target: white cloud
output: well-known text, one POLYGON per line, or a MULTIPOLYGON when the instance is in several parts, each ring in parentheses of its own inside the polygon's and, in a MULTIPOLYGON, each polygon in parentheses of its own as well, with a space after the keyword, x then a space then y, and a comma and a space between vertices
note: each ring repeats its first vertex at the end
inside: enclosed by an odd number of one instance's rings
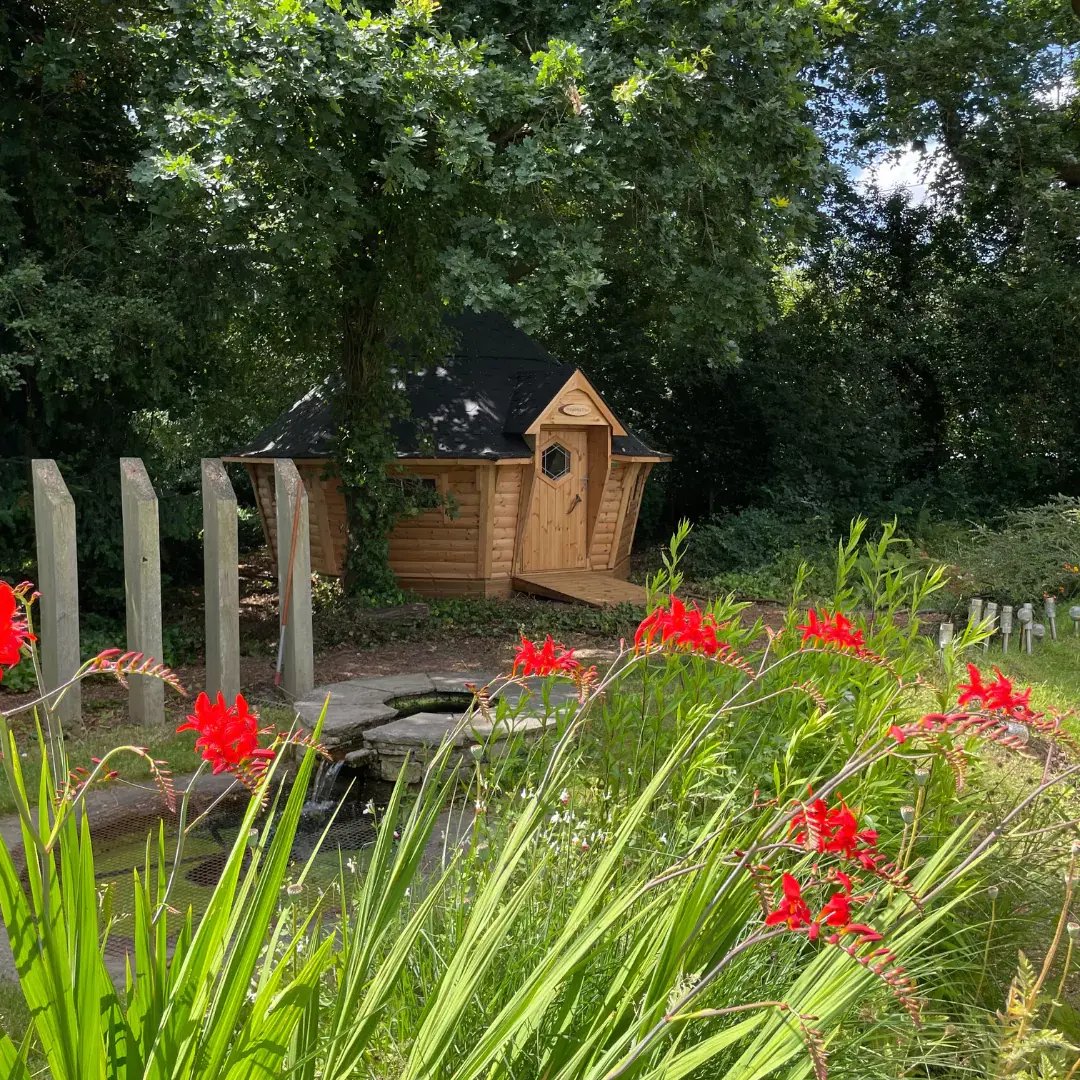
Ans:
POLYGON ((927 199, 929 186, 937 170, 933 143, 923 152, 909 145, 901 150, 881 155, 859 171, 855 177, 855 184, 860 190, 868 192, 874 190, 884 194, 889 194, 899 190, 904 193, 911 205, 920 205, 927 199))

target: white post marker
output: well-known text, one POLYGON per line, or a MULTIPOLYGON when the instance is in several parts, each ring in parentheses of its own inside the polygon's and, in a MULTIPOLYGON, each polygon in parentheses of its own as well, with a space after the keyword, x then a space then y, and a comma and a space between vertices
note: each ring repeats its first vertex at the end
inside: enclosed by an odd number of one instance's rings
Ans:
POLYGON ((988 623, 989 634, 983 643, 984 651, 988 651, 991 639, 996 631, 997 623, 998 606, 996 602, 988 601, 985 606, 984 613, 984 618, 988 623))
POLYGON ((1029 654, 1032 652, 1032 639, 1031 628, 1033 621, 1033 605, 1030 603, 1025 603, 1018 609, 1016 614, 1017 620, 1021 625, 1022 640, 1021 645, 1024 651, 1029 654))
POLYGON ((206 691, 212 698, 220 691, 229 702, 233 701, 240 690, 239 647, 239 601, 237 505, 235 493, 220 459, 202 459, 201 476, 203 511, 204 583, 206 649, 206 691))
MULTIPOLYGON (((56 462, 50 459, 35 459, 31 462, 37 562, 37 587, 41 594, 38 610, 38 616, 42 671, 46 689, 53 690, 73 677, 81 664, 78 595, 78 581, 75 506, 56 462)), ((56 709, 62 726, 68 727, 81 720, 81 683, 75 683, 67 688, 56 709)))
POLYGON ((976 626, 982 621, 983 613, 983 600, 978 597, 972 597, 969 602, 968 622, 969 626, 976 626))
POLYGON ((1044 610, 1046 619, 1050 629, 1051 640, 1058 641, 1056 623, 1056 598, 1052 596, 1046 596, 1044 599, 1044 610))
POLYGON ((277 554, 279 593, 279 620, 281 628, 281 657, 282 683, 287 694, 296 699, 314 688, 310 542, 308 497, 299 473, 292 461, 287 459, 274 459, 275 481, 277 554))
MULTIPOLYGON (((141 458, 121 458, 120 462, 127 624, 127 648, 163 664, 158 505, 157 497, 141 458)), ((129 714, 134 723, 145 725, 160 725, 164 723, 164 683, 159 679, 146 676, 130 676, 129 681, 129 714)))
POLYGON ((1000 625, 1002 640, 1003 653, 1008 653, 1009 640, 1013 627, 1013 607, 1010 605, 1004 605, 1001 610, 1000 625))

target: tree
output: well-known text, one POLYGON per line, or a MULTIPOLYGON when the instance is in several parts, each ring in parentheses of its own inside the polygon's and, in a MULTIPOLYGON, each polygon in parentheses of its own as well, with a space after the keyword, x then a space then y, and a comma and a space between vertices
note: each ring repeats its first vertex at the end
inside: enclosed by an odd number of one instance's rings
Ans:
POLYGON ((406 0, 371 12, 338 0, 190 0, 167 20, 147 20, 135 33, 161 58, 139 107, 139 124, 151 147, 136 175, 154 198, 156 210, 185 229, 199 228, 215 250, 242 254, 261 282, 249 301, 302 336, 313 368, 334 367, 341 377, 339 466, 349 507, 352 586, 379 592, 389 588, 388 533, 403 507, 401 490, 388 474, 390 417, 401 407, 392 374, 403 339, 419 357, 438 346, 441 313, 461 307, 506 309, 534 329, 552 326, 561 312, 585 323, 598 293, 614 275, 630 283, 642 326, 663 349, 711 364, 729 354, 731 338, 763 317, 763 288, 775 245, 804 228, 821 167, 817 142, 807 122, 805 67, 840 21, 830 5, 749 0, 671 5, 461 2, 438 9, 432 0, 406 0), (310 325, 313 311, 324 320, 325 335, 310 325))

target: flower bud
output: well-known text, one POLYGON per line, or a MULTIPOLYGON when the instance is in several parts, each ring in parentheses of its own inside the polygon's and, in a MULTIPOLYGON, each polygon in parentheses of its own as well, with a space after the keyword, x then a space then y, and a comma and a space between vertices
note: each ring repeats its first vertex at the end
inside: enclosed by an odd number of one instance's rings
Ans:
POLYGON ((930 769, 919 767, 914 772, 914 778, 915 784, 919 787, 923 787, 927 784, 930 774, 930 769))
POLYGON ((1075 943, 1080 940, 1080 923, 1069 921, 1066 928, 1069 938, 1071 942, 1075 943))
POLYGON ((906 824, 911 824, 914 820, 915 814, 914 807, 909 805, 901 806, 900 813, 902 821, 906 824))
POLYGON ((990 885, 987 889, 987 895, 992 902, 998 898, 1000 891, 998 885, 990 885))
POLYGON ((482 745, 474 744, 469 747, 469 753, 475 762, 482 762, 484 758, 484 749, 482 745))
POLYGON ((1080 856, 1080 840, 1073 840, 1071 847, 1071 854, 1075 857, 1080 856))

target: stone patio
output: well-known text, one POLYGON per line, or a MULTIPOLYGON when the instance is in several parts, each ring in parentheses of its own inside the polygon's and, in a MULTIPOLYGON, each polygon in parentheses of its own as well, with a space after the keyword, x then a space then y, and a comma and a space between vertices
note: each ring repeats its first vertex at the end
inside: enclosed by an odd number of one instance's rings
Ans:
POLYGON ((451 693, 469 693, 467 684, 489 685, 499 678, 491 673, 420 673, 350 680, 317 687, 294 705, 304 723, 314 728, 328 696, 321 741, 335 757, 345 757, 350 764, 373 763, 384 780, 395 780, 408 759, 409 782, 419 781, 424 764, 448 737, 453 742, 452 764, 464 764, 472 746, 482 744, 487 759, 500 757, 511 734, 533 738, 555 719, 560 710, 572 706, 576 690, 568 681, 529 679, 525 683, 500 686, 493 695, 493 702, 505 701, 511 715, 503 722, 486 720, 476 712, 465 726, 461 724, 469 706, 453 711, 422 711, 400 717, 409 706, 389 704, 398 698, 451 693))

